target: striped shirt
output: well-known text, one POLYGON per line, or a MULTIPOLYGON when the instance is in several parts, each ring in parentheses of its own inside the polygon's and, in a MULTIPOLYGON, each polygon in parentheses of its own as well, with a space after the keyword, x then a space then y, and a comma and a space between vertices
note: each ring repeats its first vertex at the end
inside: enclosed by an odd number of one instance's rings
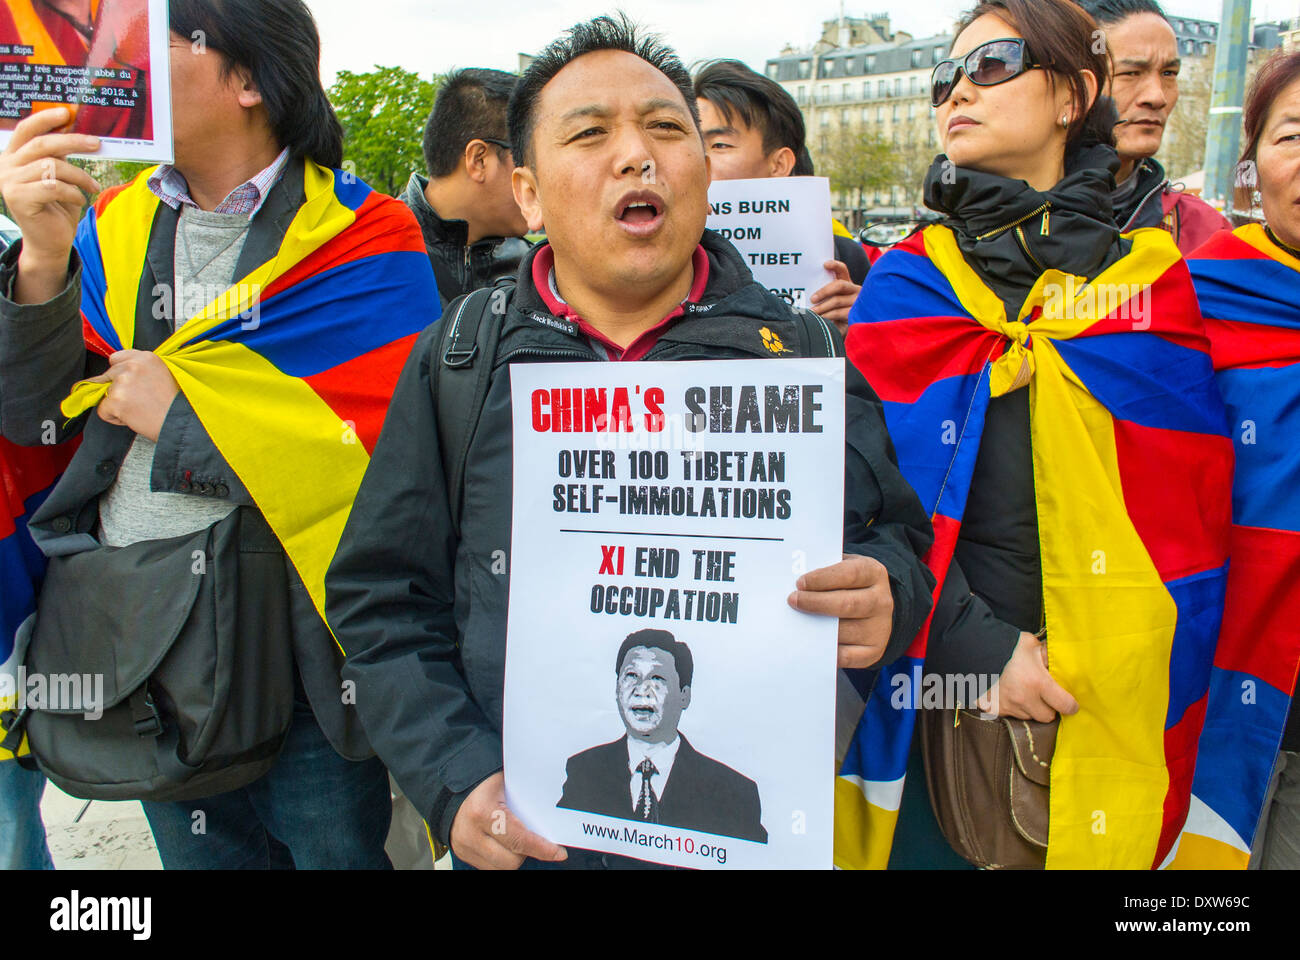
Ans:
MULTIPOLYGON (((271 190, 281 177, 288 163, 290 152, 286 147, 271 164, 252 178, 234 189, 212 212, 230 214, 237 214, 252 217, 260 210, 271 190)), ((172 165, 163 165, 148 179, 148 186, 157 197, 175 210, 180 210, 183 205, 199 209, 189 193, 188 184, 183 175, 172 165)))

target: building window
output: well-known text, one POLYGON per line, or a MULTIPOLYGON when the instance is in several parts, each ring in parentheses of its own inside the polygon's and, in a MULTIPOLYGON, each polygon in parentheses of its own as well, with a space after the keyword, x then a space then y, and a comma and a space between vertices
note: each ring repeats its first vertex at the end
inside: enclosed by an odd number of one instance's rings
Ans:
POLYGON ((847 126, 849 123, 849 117, 850 111, 846 108, 842 108, 840 111, 840 126, 847 126))
POLYGON ((829 101, 829 85, 823 85, 819 87, 818 96, 818 103, 825 103, 829 101))
POLYGON ((913 49, 911 52, 911 67, 921 67, 923 52, 921 49, 913 49))
POLYGON ((850 90, 852 86, 848 83, 843 83, 841 89, 841 97, 842 101, 847 101, 851 99, 851 95, 850 90))
POLYGON ((807 87, 801 84, 797 89, 797 101, 801 104, 807 103, 807 87))
POLYGON ((884 119, 884 112, 883 107, 877 107, 876 112, 876 123, 882 123, 884 119))
POLYGON ((901 96, 902 92, 902 78, 895 78, 893 84, 893 96, 901 96))
POLYGON ((864 72, 871 72, 874 67, 876 58, 874 54, 869 54, 865 56, 864 68, 864 72))
POLYGON ((871 85, 869 81, 864 81, 862 88, 862 99, 871 99, 871 85))
POLYGON ((773 80, 778 79, 779 71, 779 64, 775 63, 770 63, 767 68, 768 77, 773 80))
POLYGON ((891 120, 895 123, 899 122, 900 118, 900 109, 898 105, 893 105, 892 111, 891 120))
POLYGON ((935 46, 933 50, 933 62, 937 63, 944 58, 945 48, 944 46, 935 46))
POLYGON ((886 81, 880 79, 877 86, 877 94, 880 98, 886 96, 887 92, 887 88, 886 81))
POLYGON ((869 120, 869 116, 870 112, 869 108, 864 107, 861 111, 861 120, 865 125, 869 120))
POLYGON ((909 103, 907 106, 907 120, 912 122, 915 118, 915 103, 909 103))
POLYGON ((798 77, 802 79, 808 78, 810 74, 810 60, 802 60, 798 62, 798 77))
POLYGON ((820 111, 820 127, 828 127, 830 120, 830 111, 826 110, 820 111))
POLYGON ((909 77, 909 94, 914 95, 919 94, 919 79, 916 75, 909 77))

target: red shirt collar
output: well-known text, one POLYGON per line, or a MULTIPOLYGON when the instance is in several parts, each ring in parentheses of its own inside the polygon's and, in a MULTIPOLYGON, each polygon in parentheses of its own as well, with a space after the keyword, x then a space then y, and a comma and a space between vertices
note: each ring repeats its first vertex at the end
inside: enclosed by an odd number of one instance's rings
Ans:
POLYGON ((620 347, 574 312, 568 304, 561 300, 552 285, 554 262, 554 251, 548 243, 539 249, 532 263, 532 276, 535 287, 547 307, 554 315, 574 322, 583 334, 603 347, 609 360, 622 361, 635 361, 644 357, 667 328, 684 314, 685 303, 698 303, 706 288, 709 274, 708 256, 701 244, 695 249, 692 260, 694 279, 687 298, 656 325, 645 332, 626 348, 620 347))

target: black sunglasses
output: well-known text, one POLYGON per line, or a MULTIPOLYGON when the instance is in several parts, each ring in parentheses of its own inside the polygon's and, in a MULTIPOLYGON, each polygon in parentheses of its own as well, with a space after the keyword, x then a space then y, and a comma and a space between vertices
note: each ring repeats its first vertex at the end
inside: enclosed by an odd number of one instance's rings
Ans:
POLYGON ((994 39, 975 48, 962 59, 944 59, 935 66, 932 73, 932 106, 938 107, 948 100, 962 73, 973 83, 982 87, 1000 84, 1041 65, 1033 61, 1023 38, 994 39))
POLYGON ((495 145, 508 151, 511 151, 511 144, 502 140, 486 137, 479 137, 479 139, 486 143, 495 145))

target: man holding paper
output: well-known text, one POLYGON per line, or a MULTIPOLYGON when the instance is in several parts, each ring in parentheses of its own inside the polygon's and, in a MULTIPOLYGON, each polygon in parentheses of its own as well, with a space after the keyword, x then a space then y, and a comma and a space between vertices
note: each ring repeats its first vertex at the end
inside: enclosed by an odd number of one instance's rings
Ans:
MULTIPOLYGON (((719 60, 706 65, 695 77, 694 88, 714 180, 763 178, 813 175, 813 167, 805 142, 805 123, 796 102, 780 85, 736 60, 719 60)), ((846 330, 848 315, 871 265, 862 248, 837 221, 832 223, 836 259, 823 264, 836 278, 811 295, 810 304, 819 315, 837 325, 842 333, 846 330)))
MULTIPOLYGON (((548 242, 532 250, 521 266, 516 291, 499 312, 499 345, 476 429, 468 443, 462 498, 453 503, 443 462, 434 375, 443 361, 437 328, 424 332, 407 365, 326 582, 328 620, 349 656, 343 674, 356 685, 357 705, 369 737, 404 791, 461 863, 480 868, 518 869, 528 859, 583 867, 638 862, 568 851, 527 829, 505 805, 501 734, 512 494, 512 408, 508 362, 743 359, 814 355, 791 308, 756 284, 732 244, 705 230, 709 169, 688 74, 674 53, 655 38, 641 38, 625 18, 602 17, 579 25, 542 52, 523 75, 509 107, 515 195, 531 229, 546 229, 548 242)), ((914 493, 898 472, 876 394, 850 367, 848 380, 843 562, 799 576, 788 601, 798 611, 839 618, 839 667, 865 668, 900 655, 929 612, 931 580, 919 558, 932 543, 932 530, 914 493)), ((831 345, 842 355, 838 338, 828 325, 816 323, 831 345)), ((464 302, 448 307, 448 322, 454 323, 464 302)), ((563 656, 563 631, 556 632, 557 655, 563 656)))

